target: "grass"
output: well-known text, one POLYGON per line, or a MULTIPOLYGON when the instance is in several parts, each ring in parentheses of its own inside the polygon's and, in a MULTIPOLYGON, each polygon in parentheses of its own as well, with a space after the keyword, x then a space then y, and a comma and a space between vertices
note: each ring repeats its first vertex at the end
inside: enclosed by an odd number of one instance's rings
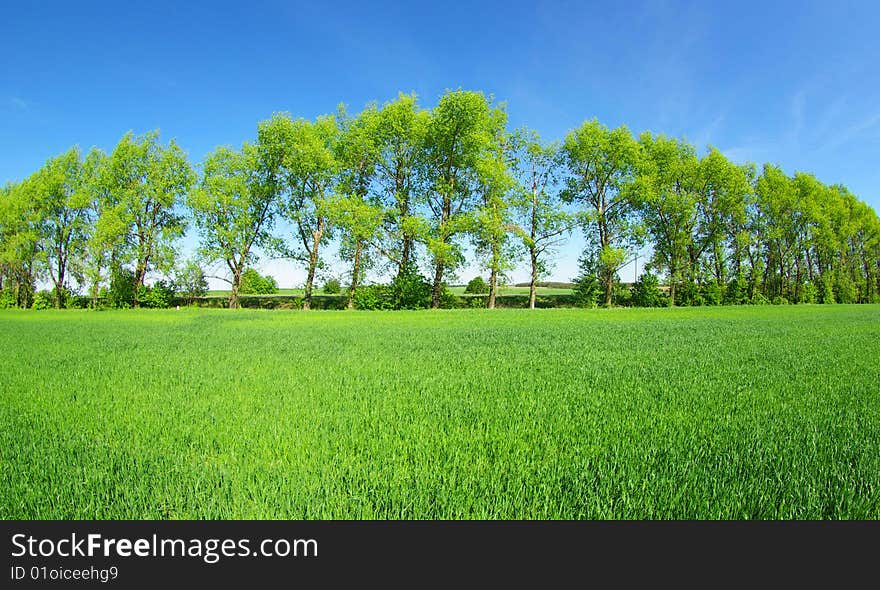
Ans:
POLYGON ((646 310, 469 310, 430 312, 282 312, 241 310, 0 312, 0 515, 3 519, 326 518, 784 518, 880 518, 880 306, 793 306, 646 310))

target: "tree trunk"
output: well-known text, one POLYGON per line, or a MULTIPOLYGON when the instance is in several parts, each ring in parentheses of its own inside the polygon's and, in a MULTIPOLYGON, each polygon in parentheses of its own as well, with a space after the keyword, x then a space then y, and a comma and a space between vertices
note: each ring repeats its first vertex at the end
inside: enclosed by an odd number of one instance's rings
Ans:
POLYGON ((409 214, 409 199, 405 192, 405 181, 400 171, 398 169, 395 182, 400 218, 402 236, 401 253, 397 276, 401 277, 408 267, 410 262, 413 240, 412 236, 408 235, 403 228, 403 226, 409 214))
POLYGON ((361 265, 361 254, 363 247, 362 241, 357 239, 353 265, 352 276, 347 305, 348 309, 354 309, 354 299, 358 285, 361 265))
POLYGON ((438 309, 440 304, 440 295, 441 291, 444 266, 442 262, 438 261, 435 267, 435 273, 432 290, 432 309, 438 309))
POLYGON ((401 250, 401 256, 397 276, 401 277, 406 270, 410 263, 412 244, 412 237, 405 235, 403 236, 401 250))
POLYGON ((316 272, 318 260, 320 242, 323 234, 324 224, 324 219, 319 217, 317 229, 312 232, 313 240, 312 247, 310 251, 309 263, 302 310, 310 310, 310 306, 314 280, 316 272))
POLYGON ((605 298, 604 307, 611 307, 612 303, 613 285, 613 280, 614 272, 610 269, 603 269, 603 279, 605 291, 605 298))
POLYGON ((675 307, 675 300, 676 282, 675 278, 676 274, 676 270, 674 267, 670 267, 669 272, 670 270, 670 307, 675 307))
POLYGON ((239 270, 233 274, 233 279, 230 299, 229 302, 229 309, 239 309, 239 294, 241 275, 241 271, 239 270))
POLYGON ((535 309, 536 295, 536 287, 538 272, 537 253, 534 247, 530 247, 531 272, 529 298, 529 309, 535 309))
POLYGON ((599 269, 600 267, 599 275, 604 288, 604 307, 611 307, 613 287, 613 280, 615 269, 607 268, 601 260, 602 255, 610 245, 610 238, 607 223, 605 219, 605 208, 604 201, 597 209, 598 216, 597 227, 599 232, 600 244, 599 257, 600 255, 599 269))
POLYGON ((64 277, 64 273, 61 267, 59 266, 58 276, 55 282, 55 308, 60 309, 62 305, 63 291, 64 277))
POLYGON ((716 279, 718 287, 723 289, 726 283, 725 268, 723 257, 723 249, 719 241, 715 240, 713 244, 714 255, 715 261, 716 279))
POLYGON ((496 302, 498 275, 498 271, 500 264, 500 246, 496 241, 492 246, 492 256, 489 291, 489 295, 487 305, 487 309, 494 309, 496 302))
POLYGON ((136 270, 133 301, 133 307, 138 308, 140 304, 139 299, 139 288, 144 285, 146 270, 146 265, 139 261, 136 270))

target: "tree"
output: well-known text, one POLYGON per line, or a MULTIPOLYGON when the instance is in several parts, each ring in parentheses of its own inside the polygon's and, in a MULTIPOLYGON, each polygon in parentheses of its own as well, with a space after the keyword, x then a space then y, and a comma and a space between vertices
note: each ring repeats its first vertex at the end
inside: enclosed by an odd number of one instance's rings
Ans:
POLYGON ((795 184, 779 167, 765 164, 762 174, 757 178, 755 189, 759 208, 762 214, 764 230, 763 242, 766 249, 766 258, 765 275, 763 282, 767 290, 764 294, 770 299, 777 297, 787 297, 789 288, 787 267, 792 263, 792 256, 797 241, 798 227, 802 222, 798 210, 798 195, 795 184))
POLYGON ((595 307, 601 295, 604 288, 601 284, 596 269, 596 260, 591 256, 584 254, 579 260, 579 274, 573 281, 574 285, 573 290, 574 299, 576 304, 581 307, 595 307))
POLYGON ((375 180, 387 210, 386 227, 387 236, 393 245, 382 250, 390 260, 397 264, 397 276, 401 277, 409 271, 411 265, 415 263, 415 244, 421 225, 415 211, 419 203, 418 196, 423 187, 425 172, 425 142, 430 116, 428 111, 419 107, 416 95, 400 94, 396 100, 385 104, 377 113, 376 124, 373 130, 378 159, 376 163, 375 180))
POLYGON ((133 302, 134 308, 139 306, 137 294, 148 272, 154 269, 167 270, 173 267, 175 252, 174 245, 185 229, 185 220, 178 210, 195 179, 195 175, 187 160, 186 155, 173 139, 165 147, 160 143, 158 132, 152 132, 142 136, 135 136, 129 132, 120 141, 110 155, 106 166, 104 182, 111 197, 110 205, 121 219, 125 227, 123 238, 116 256, 119 263, 132 261, 134 265, 135 297, 133 302))
POLYGON ((463 254, 457 237, 472 228, 472 209, 476 200, 480 183, 478 168, 482 159, 486 157, 495 138, 506 123, 506 112, 495 106, 481 93, 458 90, 446 92, 432 113, 426 138, 426 159, 429 186, 427 204, 429 211, 428 226, 423 234, 435 268, 432 286, 432 308, 438 308, 445 274, 463 263, 463 254))
POLYGON ((535 131, 521 128, 514 136, 514 173, 518 183, 516 189, 518 193, 515 204, 520 222, 515 229, 527 251, 530 265, 529 308, 535 309, 537 282, 549 269, 549 257, 573 227, 574 218, 563 210, 558 192, 552 189, 558 167, 558 146, 554 144, 543 144, 535 131))
POLYGON ((332 116, 318 117, 314 123, 303 119, 292 120, 288 114, 277 114, 259 125, 258 134, 267 175, 279 199, 280 213, 294 225, 296 233, 292 249, 287 252, 291 257, 306 264, 307 272, 303 302, 303 310, 309 310, 315 277, 321 263, 320 246, 331 236, 328 215, 328 198, 337 170, 335 147, 339 134, 336 118, 332 116))
POLYGON ((174 282, 177 292, 184 297, 188 305, 191 305, 196 297, 202 297, 208 292, 208 282, 202 267, 195 261, 189 260, 176 271, 174 282))
POLYGON ((379 147, 374 139, 378 120, 378 113, 374 107, 369 107, 355 117, 349 118, 343 113, 339 116, 341 132, 336 148, 336 157, 339 168, 339 177, 337 185, 337 195, 328 200, 328 217, 331 223, 341 231, 340 254, 352 265, 347 307, 353 310, 356 293, 364 272, 372 264, 371 253, 380 239, 386 212, 377 198, 371 198, 370 191, 380 157, 379 147))
POLYGON ((467 294, 487 294, 489 291, 489 286, 481 276, 476 276, 468 282, 464 291, 467 294))
POLYGON ((247 266, 255 263, 257 259, 255 248, 270 245, 274 239, 271 233, 278 205, 275 196, 262 175, 261 162, 257 148, 246 142, 240 153, 228 147, 220 147, 206 157, 203 167, 203 174, 200 186, 189 195, 188 204, 201 237, 200 255, 208 262, 223 261, 230 273, 231 293, 229 303, 231 309, 237 308, 242 273, 247 266))
POLYGON ((656 275, 646 272, 641 275, 632 288, 632 305, 642 307, 658 307, 663 305, 663 298, 662 293, 659 288, 659 281, 656 275))
POLYGON ((604 305, 611 306, 615 273, 625 262, 627 249, 634 240, 632 217, 633 208, 627 194, 634 180, 639 147, 625 125, 611 131, 594 119, 586 122, 566 136, 561 152, 563 164, 567 175, 565 188, 562 194, 565 202, 582 204, 581 219, 590 251, 587 255, 594 258, 597 272, 604 288, 604 305))
POLYGON ((102 286, 110 277, 109 269, 124 258, 124 243, 127 227, 124 204, 117 202, 111 194, 108 169, 109 157, 102 151, 94 148, 87 154, 83 165, 84 191, 88 196, 91 211, 92 223, 88 239, 85 244, 85 256, 83 274, 83 281, 88 286, 92 308, 97 307, 98 299, 102 286))
POLYGON ((262 275, 256 270, 252 268, 248 268, 242 272, 240 287, 240 293, 245 294, 267 295, 277 293, 277 283, 274 278, 268 275, 262 275))
POLYGON ((54 306, 59 309, 64 305, 68 276, 71 272, 81 280, 86 248, 92 223, 90 203, 85 188, 83 158, 76 147, 59 156, 51 159, 36 174, 31 184, 33 203, 39 219, 38 238, 38 248, 41 260, 54 286, 54 306))
POLYGON ((6 185, 0 195, 0 263, 4 276, 4 288, 8 290, 10 281, 15 304, 23 308, 31 307, 36 290, 36 283, 40 270, 38 262, 39 249, 40 225, 38 211, 33 205, 34 180, 29 178, 19 183, 6 185))
POLYGON ((510 239, 516 229, 514 224, 515 182, 510 172, 510 162, 511 148, 509 138, 502 128, 496 130, 496 134, 485 156, 478 161, 477 170, 479 182, 478 191, 481 198, 474 211, 474 228, 471 232, 474 238, 476 254, 483 260, 483 267, 489 270, 489 287, 487 305, 488 309, 494 309, 497 295, 499 278, 507 271, 513 269, 513 263, 518 253, 510 239))
POLYGON ((646 132, 639 137, 643 156, 639 159, 638 176, 633 201, 639 209, 648 232, 652 239, 654 250, 654 264, 666 270, 670 288, 670 307, 676 304, 676 285, 681 282, 688 258, 688 249, 691 244, 693 223, 698 200, 700 195, 699 167, 694 148, 685 142, 646 132))
POLYGON ((699 162, 701 187, 700 196, 697 202, 695 233, 688 249, 690 261, 691 281, 695 280, 701 257, 708 255, 713 277, 717 288, 722 294, 727 285, 728 267, 728 249, 725 244, 725 239, 730 238, 736 248, 733 230, 742 224, 745 218, 747 202, 752 190, 750 182, 750 169, 746 166, 738 166, 732 163, 717 148, 712 148, 699 162))

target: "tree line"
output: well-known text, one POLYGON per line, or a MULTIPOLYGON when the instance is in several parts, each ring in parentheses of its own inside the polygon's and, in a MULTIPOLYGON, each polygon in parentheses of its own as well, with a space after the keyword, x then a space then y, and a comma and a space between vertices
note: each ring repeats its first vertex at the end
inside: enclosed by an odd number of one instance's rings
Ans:
POLYGON ((368 270, 382 269, 394 277, 389 288, 402 308, 414 292, 424 293, 424 306, 441 307, 446 284, 465 263, 468 245, 488 275, 487 307, 494 307, 500 283, 522 259, 530 269, 530 308, 535 306, 537 283, 550 272, 560 245, 571 232, 581 230, 586 242, 576 286, 581 299, 600 305, 614 305, 620 271, 642 247, 651 246, 652 256, 633 293, 633 303, 646 302, 644 289, 656 289, 658 274, 666 286, 665 305, 776 302, 880 302, 880 222, 876 213, 841 184, 825 185, 808 172, 789 175, 776 165, 735 164, 713 147, 702 157, 686 140, 645 132, 635 137, 625 125, 611 130, 594 119, 569 132, 562 142, 544 142, 533 129, 509 129, 505 106, 477 91, 447 91, 433 108, 423 108, 413 94, 351 114, 344 108, 311 121, 281 112, 258 124, 255 138, 239 147, 219 146, 196 168, 174 140, 163 144, 157 132, 124 135, 110 153, 74 148, 50 160, 28 178, 0 188, 0 300, 23 308, 33 305, 37 281, 51 281, 53 306, 61 307, 74 286, 95 300, 113 285, 130 288, 135 308, 150 296, 147 275, 169 275, 179 265, 177 244, 189 226, 199 234, 197 261, 186 268, 197 274, 202 265, 221 265, 231 289, 229 307, 238 307, 242 279, 261 254, 288 259, 306 271, 302 308, 310 309, 316 279, 326 268, 327 243, 336 239, 346 268, 348 307, 354 306, 368 270))

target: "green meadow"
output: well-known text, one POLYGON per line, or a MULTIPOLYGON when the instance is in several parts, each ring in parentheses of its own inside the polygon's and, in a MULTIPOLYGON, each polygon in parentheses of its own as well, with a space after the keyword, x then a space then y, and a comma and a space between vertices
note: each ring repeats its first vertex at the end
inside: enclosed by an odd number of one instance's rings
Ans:
POLYGON ((880 305, 658 309, 459 310, 404 312, 319 312, 197 309, 128 311, 4 311, 0 313, 0 516, 4 519, 446 519, 692 519, 880 519, 880 305))

